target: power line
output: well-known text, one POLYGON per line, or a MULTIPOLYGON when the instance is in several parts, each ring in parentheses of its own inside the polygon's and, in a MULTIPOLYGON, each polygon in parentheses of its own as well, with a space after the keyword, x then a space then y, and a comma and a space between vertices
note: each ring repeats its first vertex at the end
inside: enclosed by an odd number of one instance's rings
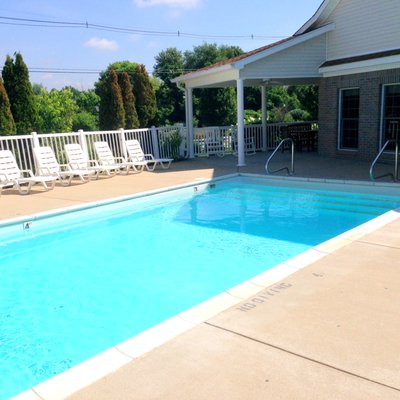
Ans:
POLYGON ((7 25, 25 26, 45 28, 75 28, 88 29, 126 34, 132 34, 149 36, 182 37, 186 38, 203 39, 237 40, 255 40, 278 39, 284 38, 284 36, 276 36, 256 35, 252 34, 246 35, 220 35, 216 34, 194 33, 178 31, 166 31, 148 30, 104 25, 89 23, 88 21, 82 22, 71 22, 51 20, 32 19, 0 16, 0 24, 7 25))
MULTIPOLYGON (((98 69, 92 68, 94 69, 84 68, 68 68, 36 67, 28 68, 29 73, 40 73, 63 74, 95 74, 97 75, 105 71, 98 69)), ((174 73, 181 74, 194 71, 194 69, 187 69, 181 68, 183 69, 176 69, 172 70, 164 69, 157 69, 157 74, 163 74, 174 73)), ((116 70, 116 73, 123 72, 125 70, 116 70)), ((0 72, 2 72, 2 68, 0 68, 0 72)), ((150 72, 154 74, 154 71, 150 72)))

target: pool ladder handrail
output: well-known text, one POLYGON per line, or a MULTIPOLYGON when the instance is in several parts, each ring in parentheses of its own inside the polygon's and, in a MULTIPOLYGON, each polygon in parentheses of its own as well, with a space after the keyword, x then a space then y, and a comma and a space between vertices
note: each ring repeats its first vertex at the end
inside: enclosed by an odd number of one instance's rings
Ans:
POLYGON ((397 138, 395 139, 391 139, 387 140, 382 148, 372 163, 369 172, 370 179, 373 181, 389 176, 391 177, 394 182, 398 181, 399 180, 398 175, 398 164, 399 146, 399 142, 397 138), (395 152, 394 169, 394 173, 391 173, 391 172, 375 177, 373 173, 374 168, 378 161, 381 156, 387 147, 390 143, 395 143, 395 152))
POLYGON ((271 174, 286 170, 288 175, 293 175, 294 173, 294 169, 295 161, 294 156, 295 150, 295 146, 294 142, 292 138, 285 138, 280 142, 268 159, 265 165, 265 169, 267 174, 271 174), (286 142, 290 142, 291 144, 291 166, 290 170, 289 167, 285 167, 272 171, 270 171, 269 166, 270 162, 277 152, 286 142))

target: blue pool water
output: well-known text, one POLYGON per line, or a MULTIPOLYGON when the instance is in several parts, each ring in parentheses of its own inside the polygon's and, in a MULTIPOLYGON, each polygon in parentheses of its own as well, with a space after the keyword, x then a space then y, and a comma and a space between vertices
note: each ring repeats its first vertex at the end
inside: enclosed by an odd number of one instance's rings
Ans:
POLYGON ((199 186, 197 192, 190 188, 32 221, 31 229, 23 230, 22 224, 0 227, 0 400, 7 399, 174 315, 272 267, 320 243, 400 205, 400 197, 347 193, 260 184, 251 179, 237 178, 217 182, 215 187, 199 186))

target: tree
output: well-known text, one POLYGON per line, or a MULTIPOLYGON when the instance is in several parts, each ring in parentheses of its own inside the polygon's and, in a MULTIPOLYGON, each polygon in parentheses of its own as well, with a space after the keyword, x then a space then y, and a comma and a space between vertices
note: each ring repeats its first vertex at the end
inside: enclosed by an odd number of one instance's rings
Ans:
POLYGON ((138 65, 136 68, 134 77, 133 78, 133 86, 136 99, 136 108, 138 116, 140 123, 140 127, 149 127, 154 121, 157 112, 156 103, 155 93, 148 74, 144 65, 138 65))
POLYGON ((161 83, 156 91, 157 109, 157 122, 163 125, 171 125, 175 123, 183 122, 185 119, 184 93, 176 84, 171 82, 172 79, 184 73, 184 65, 185 61, 182 53, 175 48, 169 48, 166 50, 161 52, 156 56, 153 75, 159 79, 161 83))
POLYGON ((114 62, 108 66, 106 71, 103 71, 100 75, 99 80, 96 84, 97 93, 99 93, 101 85, 106 80, 113 68, 118 75, 127 72, 131 81, 133 93, 135 98, 135 105, 139 120, 139 127, 148 127, 152 122, 153 124, 156 114, 156 103, 154 87, 155 82, 149 76, 144 66, 128 61, 114 62))
POLYGON ((2 75, 5 87, 10 101, 11 109, 16 125, 17 133, 29 133, 36 129, 38 114, 35 98, 31 84, 29 80, 29 76, 28 69, 20 53, 15 53, 15 60, 7 55, 5 64, 3 70, 2 75))
POLYGON ((301 109, 307 113, 310 120, 318 120, 318 107, 319 90, 318 86, 314 85, 300 85, 298 86, 293 86, 288 88, 289 93, 297 97, 301 105, 301 109))
MULTIPOLYGON (((234 88, 226 89, 198 89, 194 91, 195 116, 201 126, 218 125, 228 125, 236 123, 236 93, 234 88)), ((218 46, 215 44, 204 44, 193 48, 193 51, 187 51, 184 53, 185 59, 185 70, 190 71, 205 67, 242 54, 242 50, 238 47, 234 46, 218 46)))
POLYGON ((81 91, 69 86, 65 88, 71 90, 73 98, 76 103, 78 110, 73 117, 73 130, 76 131, 81 129, 85 131, 94 131, 99 130, 99 107, 100 97, 96 93, 94 89, 90 89, 86 91, 81 91))
POLYGON ((12 135, 16 133, 16 128, 13 116, 11 112, 10 104, 8 96, 3 83, 2 79, 0 79, 0 135, 12 135))
POLYGON ((123 72, 118 78, 122 96, 123 103, 125 114, 125 129, 133 129, 139 127, 139 122, 138 115, 136 109, 135 102, 135 98, 133 92, 131 83, 127 72, 123 72))
POLYGON ((99 111, 99 121, 100 129, 105 130, 115 130, 125 126, 125 113, 123 105, 121 90, 119 86, 116 72, 112 69, 109 73, 104 81, 100 82, 99 89, 100 100, 99 111))
POLYGON ((65 88, 61 90, 52 89, 49 93, 46 89, 42 88, 40 93, 37 97, 37 100, 39 112, 37 130, 42 133, 69 132, 73 130, 73 123, 74 117, 78 110, 78 108, 73 98, 72 90, 65 88))

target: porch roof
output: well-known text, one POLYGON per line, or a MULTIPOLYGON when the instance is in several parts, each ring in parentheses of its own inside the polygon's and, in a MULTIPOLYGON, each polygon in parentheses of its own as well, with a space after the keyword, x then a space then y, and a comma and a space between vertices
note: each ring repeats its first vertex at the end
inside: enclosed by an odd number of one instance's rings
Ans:
POLYGON ((289 84, 312 83, 320 78, 319 68, 326 60, 326 45, 325 34, 335 29, 335 25, 331 23, 310 31, 292 36, 287 38, 240 55, 180 76, 172 81, 178 84, 183 84, 188 88, 235 87, 237 79, 242 78, 245 86, 261 86, 269 84, 289 84))

